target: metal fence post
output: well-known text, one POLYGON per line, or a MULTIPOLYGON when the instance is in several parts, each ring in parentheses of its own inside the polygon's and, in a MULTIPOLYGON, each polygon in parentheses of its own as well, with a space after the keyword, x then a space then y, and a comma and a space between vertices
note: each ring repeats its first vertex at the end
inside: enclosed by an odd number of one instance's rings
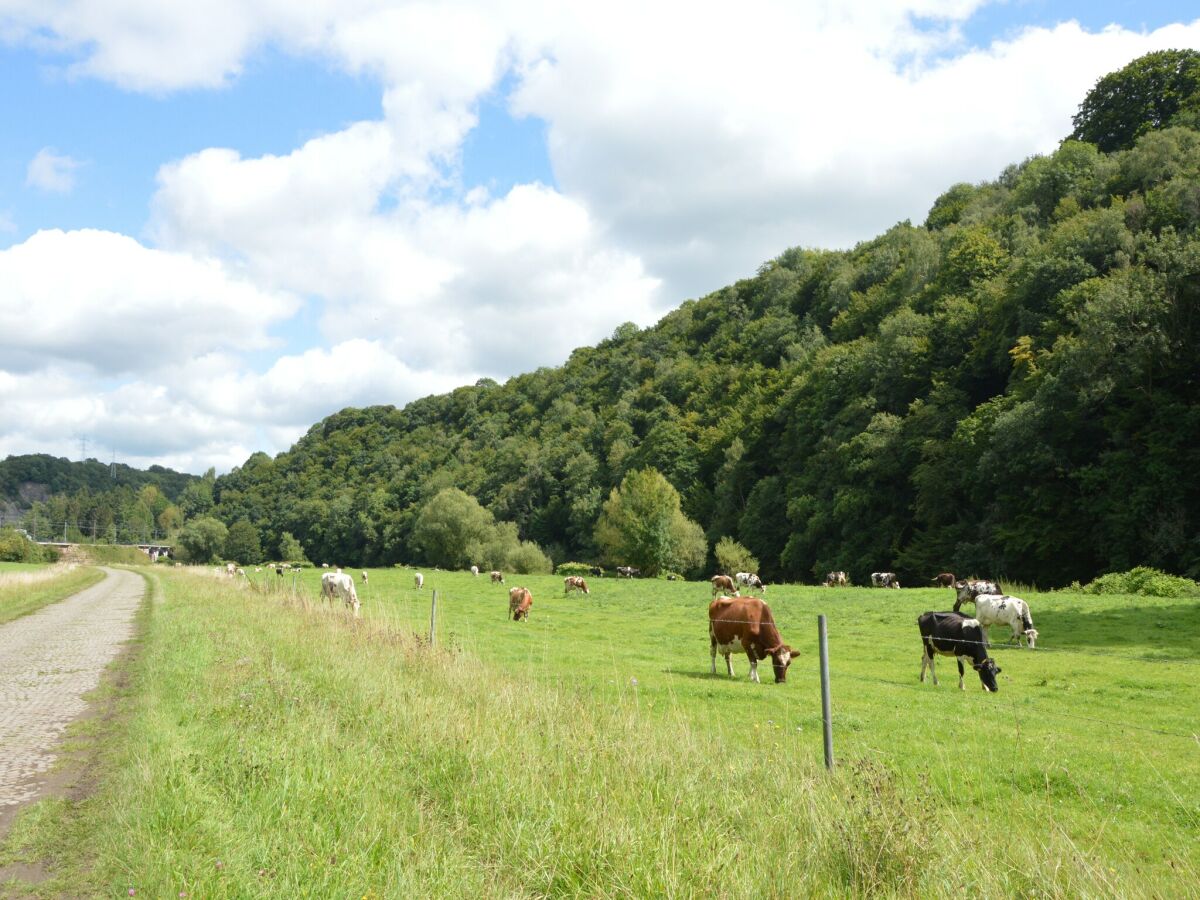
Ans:
POLYGON ((818 615, 820 672, 823 724, 825 767, 830 770, 833 766, 833 754, 830 689, 829 679, 826 616, 818 615))
POLYGON ((438 594, 435 589, 432 593, 429 634, 429 642, 432 647, 436 642, 436 622, 438 594))

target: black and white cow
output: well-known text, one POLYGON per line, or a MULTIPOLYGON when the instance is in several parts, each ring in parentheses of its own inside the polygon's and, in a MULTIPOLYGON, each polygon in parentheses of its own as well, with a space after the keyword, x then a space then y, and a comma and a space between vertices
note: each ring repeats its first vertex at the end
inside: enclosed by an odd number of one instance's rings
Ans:
POLYGON ((624 577, 628 578, 641 577, 641 568, 625 566, 618 566, 616 570, 618 577, 624 577))
POLYGON ((960 611, 961 605, 965 602, 973 602, 979 594, 994 594, 998 595, 1003 593, 998 581, 992 581, 968 579, 961 581, 954 582, 954 587, 956 591, 956 601, 953 608, 955 612, 960 611))
POLYGON ((873 587, 892 588, 900 589, 900 585, 897 575, 892 572, 872 572, 871 577, 873 587))
POLYGON ((954 612, 925 612, 917 620, 923 643, 920 681, 924 683, 927 666, 932 675, 934 685, 938 684, 934 663, 935 654, 955 657, 958 665, 960 690, 965 690, 963 658, 967 658, 978 673, 984 690, 990 692, 998 692, 997 676, 1001 671, 989 656, 986 632, 983 626, 976 620, 954 612))
POLYGON ((991 594, 980 594, 974 598, 976 609, 975 617, 985 629, 992 625, 1007 625, 1011 630, 1012 636, 1010 640, 1020 645, 1022 636, 1026 641, 1029 649, 1035 649, 1038 633, 1033 624, 1028 604, 1023 599, 1007 595, 991 594))

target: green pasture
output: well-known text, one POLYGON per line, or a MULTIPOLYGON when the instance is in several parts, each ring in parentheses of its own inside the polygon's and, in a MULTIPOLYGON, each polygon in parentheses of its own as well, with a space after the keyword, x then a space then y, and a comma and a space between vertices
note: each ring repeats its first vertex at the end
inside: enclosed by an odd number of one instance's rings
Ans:
POLYGON ((1027 594, 1045 650, 1009 649, 995 633, 1001 692, 985 695, 972 671, 960 693, 953 663, 939 663, 940 687, 918 683, 917 613, 951 606, 950 590, 882 590, 768 586, 767 594, 786 641, 801 652, 785 683, 750 684, 745 658, 735 658, 736 679, 709 673, 706 584, 590 579, 591 596, 563 596, 561 578, 516 576, 502 586, 469 575, 425 570, 425 589, 414 590, 411 569, 370 571, 360 620, 321 607, 316 569, 296 577, 249 571, 249 581, 167 570, 148 575, 156 586, 120 721, 99 738, 102 776, 94 796, 78 804, 50 800, 23 814, 0 853, 0 866, 15 859, 55 859, 57 876, 37 889, 14 881, 11 892, 194 897, 587 896, 833 896, 862 895, 1181 896, 1200 884, 1200 744, 1194 736, 1200 704, 1195 684, 1200 607, 1193 601, 1027 594), (816 614, 828 616, 837 766, 829 775, 822 766, 816 614), (529 623, 507 620, 507 589, 526 584, 536 598, 529 623), (426 643, 432 590, 438 590, 438 643, 426 643))

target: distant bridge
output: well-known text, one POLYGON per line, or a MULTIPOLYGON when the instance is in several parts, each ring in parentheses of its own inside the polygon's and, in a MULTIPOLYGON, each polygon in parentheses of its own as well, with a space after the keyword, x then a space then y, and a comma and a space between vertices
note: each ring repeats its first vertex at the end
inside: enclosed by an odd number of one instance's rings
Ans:
POLYGON ((162 543, 122 543, 108 544, 86 543, 46 540, 40 540, 36 543, 45 546, 49 546, 64 550, 77 547, 104 546, 123 547, 130 547, 139 549, 149 555, 170 555, 174 545, 162 543))

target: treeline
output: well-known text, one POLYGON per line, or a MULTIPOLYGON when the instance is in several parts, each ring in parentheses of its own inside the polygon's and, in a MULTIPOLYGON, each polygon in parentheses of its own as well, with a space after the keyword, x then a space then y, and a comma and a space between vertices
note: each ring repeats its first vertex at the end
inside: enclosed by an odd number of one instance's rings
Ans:
POLYGON ((151 484, 172 502, 177 501, 188 485, 197 480, 196 476, 153 465, 146 470, 135 469, 121 463, 105 464, 94 459, 78 462, 45 454, 9 456, 0 462, 0 504, 6 502, 25 509, 34 501, 48 499, 51 495, 72 494, 83 490, 97 495, 122 486, 135 490, 151 484))
MULTIPOLYGON (((627 323, 599 346, 577 349, 563 366, 522 375, 502 385, 489 380, 397 408, 345 409, 313 427, 291 450, 272 459, 261 452, 214 484, 215 514, 226 522, 250 521, 270 554, 274 535, 294 533, 311 558, 370 565, 423 559, 413 533, 422 505, 444 488, 460 488, 557 560, 597 558, 596 525, 608 493, 632 470, 661 471, 681 495, 683 513, 702 526, 709 546, 730 535, 759 558, 764 577, 812 580, 839 568, 861 582, 871 570, 892 569, 913 585, 944 569, 1057 585, 1143 564, 1200 576, 1200 250, 1200 140, 1193 101, 1182 113, 1130 128, 1111 152, 1068 138, 1055 153, 1011 166, 991 183, 954 185, 937 200, 922 226, 905 222, 847 252, 790 249, 745 280, 682 306, 645 331, 627 323)), ((1149 65, 1195 76, 1197 53, 1172 51, 1144 58, 1110 79, 1149 65)), ((1075 120, 1079 132, 1094 120, 1110 135, 1112 112, 1093 92, 1075 120)), ((1099 86, 1130 108, 1130 92, 1099 86)))

